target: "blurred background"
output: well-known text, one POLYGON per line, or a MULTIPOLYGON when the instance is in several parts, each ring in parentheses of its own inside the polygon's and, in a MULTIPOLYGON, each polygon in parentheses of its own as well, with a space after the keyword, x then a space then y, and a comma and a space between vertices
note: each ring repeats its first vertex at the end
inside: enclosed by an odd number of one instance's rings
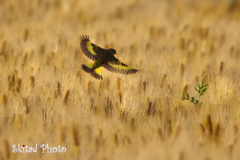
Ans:
POLYGON ((0 159, 98 159, 102 160, 119 159, 177 159, 181 160, 208 159, 239 159, 239 140, 240 114, 239 105, 240 37, 240 0, 130 0, 126 1, 116 0, 98 0, 94 1, 84 0, 0 0, 0 140, 0 159), (87 64, 92 62, 81 52, 80 45, 80 35, 89 35, 91 42, 103 48, 114 48, 117 52, 117 58, 134 69, 141 69, 139 73, 132 75, 122 75, 109 72, 103 69, 103 81, 95 79, 81 69, 81 64, 87 64), (67 153, 42 154, 39 147, 38 153, 12 153, 12 145, 18 143, 31 146, 47 143, 52 147, 60 145, 67 148, 67 153), (197 107, 182 98, 188 93, 192 96, 198 97, 194 88, 202 81, 209 86, 205 95, 201 97, 202 107, 197 107))

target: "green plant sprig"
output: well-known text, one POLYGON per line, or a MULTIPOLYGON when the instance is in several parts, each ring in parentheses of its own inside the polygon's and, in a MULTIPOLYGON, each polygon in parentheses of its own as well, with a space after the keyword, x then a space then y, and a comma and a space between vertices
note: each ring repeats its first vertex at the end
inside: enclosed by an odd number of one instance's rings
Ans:
POLYGON ((198 93, 199 99, 198 100, 193 97, 192 96, 190 100, 189 97, 190 97, 188 93, 187 92, 187 96, 183 98, 187 100, 188 100, 194 104, 195 105, 201 107, 202 106, 202 102, 199 103, 199 100, 200 98, 207 89, 207 86, 209 85, 203 85, 203 81, 200 87, 199 83, 198 85, 198 89, 195 87, 194 86, 195 89, 198 93))

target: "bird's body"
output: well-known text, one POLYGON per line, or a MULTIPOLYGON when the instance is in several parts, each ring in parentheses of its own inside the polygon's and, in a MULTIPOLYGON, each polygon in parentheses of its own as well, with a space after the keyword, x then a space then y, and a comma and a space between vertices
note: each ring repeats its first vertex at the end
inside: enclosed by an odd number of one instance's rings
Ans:
POLYGON ((116 51, 113 49, 104 49, 90 42, 89 37, 85 35, 86 36, 82 35, 84 36, 81 36, 81 40, 80 45, 83 52, 86 56, 94 61, 94 62, 87 65, 82 65, 82 69, 86 72, 91 74, 94 78, 98 79, 102 79, 101 71, 101 67, 103 67, 112 72, 126 74, 130 74, 135 73, 139 70, 133 69, 131 68, 121 62, 116 58, 115 58, 114 54, 116 54, 116 51))

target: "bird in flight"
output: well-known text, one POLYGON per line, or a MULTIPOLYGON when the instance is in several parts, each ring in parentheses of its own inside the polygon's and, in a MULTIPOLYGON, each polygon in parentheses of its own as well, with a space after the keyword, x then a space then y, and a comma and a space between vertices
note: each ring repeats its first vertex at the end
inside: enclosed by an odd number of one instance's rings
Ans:
POLYGON ((113 49, 104 49, 90 42, 89 38, 90 37, 86 35, 82 35, 80 38, 81 42, 80 41, 80 46, 84 54, 90 59, 94 61, 94 62, 91 63, 86 65, 82 65, 82 69, 86 72, 92 74, 90 75, 97 79, 103 79, 102 76, 101 71, 101 67, 103 67, 108 70, 112 72, 124 74, 132 74, 137 72, 140 70, 133 69, 129 67, 120 61, 116 58, 115 58, 114 54, 116 54, 116 51, 113 49))

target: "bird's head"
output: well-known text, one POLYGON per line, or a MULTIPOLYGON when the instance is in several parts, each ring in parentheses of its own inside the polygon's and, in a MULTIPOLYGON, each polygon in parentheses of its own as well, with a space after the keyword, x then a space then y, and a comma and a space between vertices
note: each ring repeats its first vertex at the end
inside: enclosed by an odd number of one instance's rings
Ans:
POLYGON ((108 49, 108 52, 109 50, 112 54, 116 54, 116 51, 115 50, 111 48, 112 49, 108 49))

